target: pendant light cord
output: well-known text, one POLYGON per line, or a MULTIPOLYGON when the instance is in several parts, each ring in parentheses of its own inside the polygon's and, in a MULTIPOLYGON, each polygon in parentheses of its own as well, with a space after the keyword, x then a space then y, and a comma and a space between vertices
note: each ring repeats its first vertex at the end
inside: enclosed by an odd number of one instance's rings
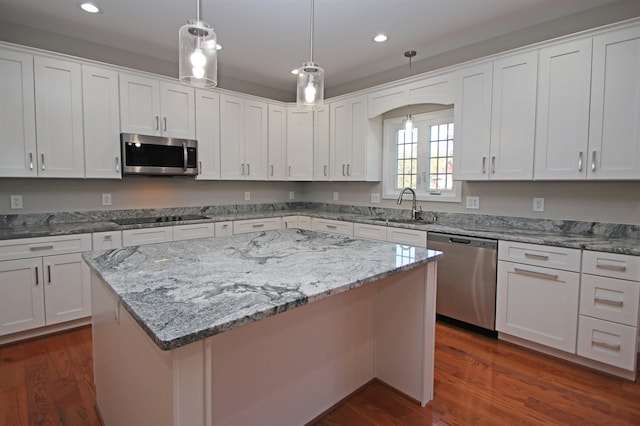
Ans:
POLYGON ((311 4, 310 25, 310 62, 313 62, 313 47, 314 27, 314 0, 311 0, 311 4))
POLYGON ((202 0, 197 0, 196 3, 197 3, 196 10, 196 17, 197 21, 201 21, 201 12, 202 0))

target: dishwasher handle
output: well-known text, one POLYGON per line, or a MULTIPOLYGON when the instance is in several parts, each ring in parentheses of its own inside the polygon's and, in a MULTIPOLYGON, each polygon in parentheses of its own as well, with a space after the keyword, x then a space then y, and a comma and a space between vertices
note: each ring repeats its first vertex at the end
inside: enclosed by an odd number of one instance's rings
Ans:
POLYGON ((436 243, 440 243, 472 247, 479 247, 493 250, 497 250, 497 240, 478 237, 466 236, 468 235, 451 234, 432 232, 428 232, 427 237, 427 246, 431 242, 436 243))
POLYGON ((471 244, 471 240, 457 237, 450 237, 449 240, 450 243, 458 244, 469 245, 471 244))

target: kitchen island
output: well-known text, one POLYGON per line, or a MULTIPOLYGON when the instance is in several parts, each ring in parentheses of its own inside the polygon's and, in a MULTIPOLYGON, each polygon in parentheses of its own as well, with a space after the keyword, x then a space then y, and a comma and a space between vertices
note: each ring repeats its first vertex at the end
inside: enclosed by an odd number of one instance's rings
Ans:
POLYGON ((393 244, 298 230, 281 230, 119 249, 83 255, 92 270, 92 301, 94 336, 94 366, 98 408, 106 425, 130 425, 304 424, 368 382, 377 377, 423 404, 432 399, 436 269, 437 252, 393 244))

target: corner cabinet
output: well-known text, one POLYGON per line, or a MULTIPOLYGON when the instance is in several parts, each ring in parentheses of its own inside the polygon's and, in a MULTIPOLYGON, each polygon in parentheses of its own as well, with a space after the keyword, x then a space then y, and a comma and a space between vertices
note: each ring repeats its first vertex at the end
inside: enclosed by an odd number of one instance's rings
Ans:
POLYGON ((120 142, 119 92, 118 75, 116 71, 82 64, 83 103, 84 131, 85 177, 90 178, 105 178, 118 179, 122 176, 120 168, 120 142))
POLYGON ((199 173, 196 177, 197 180, 219 180, 221 176, 220 167, 221 167, 220 152, 220 95, 212 91, 201 89, 196 89, 195 95, 196 115, 196 139, 198 142, 198 169, 199 173))
POLYGON ((227 180, 267 180, 268 151, 268 103, 227 95, 220 95, 221 178, 227 180))
POLYGON ((287 147, 286 151, 287 165, 287 179, 295 181, 313 181, 314 171, 314 111, 301 109, 296 106, 287 108, 287 147))
POLYGON ((330 180, 337 181, 381 181, 381 136, 382 130, 381 117, 369 120, 367 112, 367 96, 358 96, 334 102, 330 104, 330 180))
POLYGON ((144 76, 121 73, 120 78, 120 92, 121 128, 122 132, 129 133, 191 139, 195 139, 195 114, 194 89, 177 83, 167 82, 144 76))

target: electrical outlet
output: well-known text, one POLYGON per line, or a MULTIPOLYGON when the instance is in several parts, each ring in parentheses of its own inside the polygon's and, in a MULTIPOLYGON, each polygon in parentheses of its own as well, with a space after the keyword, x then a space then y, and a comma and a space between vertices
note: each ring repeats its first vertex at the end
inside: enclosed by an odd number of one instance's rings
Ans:
POLYGON ((479 209, 479 197, 477 196, 467 196, 466 199, 466 208, 469 209, 479 209))
POLYGON ((378 193, 371 193, 371 203, 380 203, 380 194, 378 193))
POLYGON ((112 205, 111 193, 103 193, 102 196, 102 205, 104 206, 108 206, 112 205))
POLYGON ((244 197, 245 201, 249 201, 250 199, 250 192, 248 191, 244 193, 244 197))
POLYGON ((23 202, 22 195, 10 195, 10 208, 13 209, 22 209, 23 207, 23 202))
POLYGON ((294 191, 290 191, 289 194, 289 199, 291 200, 295 199, 295 195, 294 191))
POLYGON ((337 192, 333 192, 333 199, 334 201, 338 201, 339 199, 339 193, 337 192))
POLYGON ((540 197, 534 197, 533 200, 533 211, 536 212, 543 212, 544 210, 544 198, 540 197))

